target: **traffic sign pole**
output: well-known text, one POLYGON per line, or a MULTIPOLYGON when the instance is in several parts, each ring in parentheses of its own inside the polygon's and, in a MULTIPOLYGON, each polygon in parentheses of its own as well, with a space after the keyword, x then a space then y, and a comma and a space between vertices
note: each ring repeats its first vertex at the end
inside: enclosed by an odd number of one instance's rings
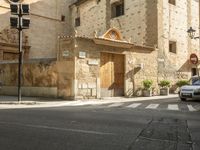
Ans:
POLYGON ((21 96, 22 94, 21 89, 21 85, 23 73, 23 68, 22 70, 23 64, 23 56, 24 52, 22 46, 23 42, 22 31, 23 29, 27 29, 29 28, 30 20, 28 19, 23 19, 23 15, 29 15, 29 5, 25 4, 17 3, 21 1, 17 0, 16 3, 10 5, 11 10, 11 14, 14 15, 18 16, 17 19, 15 17, 11 17, 10 19, 11 23, 11 27, 17 29, 19 34, 18 33, 19 42, 18 63, 18 101, 20 104, 21 100, 21 96))
POLYGON ((198 63, 199 61, 198 56, 194 53, 193 52, 190 56, 190 62, 197 67, 196 68, 196 69, 198 77, 199 77, 198 63))
POLYGON ((19 4, 19 16, 18 14, 19 20, 19 26, 18 30, 19 34, 19 56, 18 71, 18 101, 20 104, 21 100, 21 92, 22 94, 21 90, 21 86, 22 76, 23 75, 22 70, 22 64, 23 66, 22 61, 23 57, 22 53, 23 54, 22 50, 23 52, 22 47, 22 27, 21 29, 22 23, 21 25, 22 15, 21 4, 19 4))

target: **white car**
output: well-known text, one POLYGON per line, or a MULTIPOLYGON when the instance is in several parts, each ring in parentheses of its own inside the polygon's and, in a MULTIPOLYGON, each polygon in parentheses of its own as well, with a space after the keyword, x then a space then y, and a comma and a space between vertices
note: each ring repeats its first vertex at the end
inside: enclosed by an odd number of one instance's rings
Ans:
POLYGON ((193 82, 192 85, 190 85, 182 86, 180 89, 179 96, 182 101, 184 101, 188 99, 195 99, 200 100, 200 80, 197 80, 193 82))

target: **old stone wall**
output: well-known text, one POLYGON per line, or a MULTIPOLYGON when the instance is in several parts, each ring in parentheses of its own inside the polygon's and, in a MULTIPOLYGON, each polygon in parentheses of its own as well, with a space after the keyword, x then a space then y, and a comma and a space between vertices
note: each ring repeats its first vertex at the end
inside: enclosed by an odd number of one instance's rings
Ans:
POLYGON ((106 13, 105 11, 107 2, 105 0, 98 3, 97 2, 96 0, 89 0, 91 1, 87 1, 82 4, 77 6, 75 5, 71 6, 71 30, 72 28, 71 34, 74 34, 75 30, 79 36, 83 36, 83 35, 91 37, 95 36, 94 35, 94 31, 96 31, 99 33, 104 33, 106 30, 106 13), (75 19, 77 18, 80 17, 80 26, 75 27, 75 19))
POLYGON ((100 53, 98 50, 98 46, 95 46, 94 42, 92 40, 82 39, 78 39, 77 42, 78 47, 76 47, 75 56, 76 54, 76 60, 75 58, 76 66, 75 76, 76 78, 76 97, 85 98, 100 98, 99 92, 100 88, 99 78, 100 68, 100 53), (95 61, 97 63, 93 64, 90 64, 91 61, 95 61))
POLYGON ((76 83, 75 87, 77 87, 76 95, 80 98, 100 98, 100 70, 100 52, 108 53, 123 54, 125 57, 125 86, 124 93, 126 96, 141 95, 141 89, 143 88, 142 81, 147 79, 153 80, 155 88, 158 88, 157 77, 157 61, 156 59, 157 55, 157 51, 152 48, 146 48, 138 47, 134 46, 134 47, 130 49, 113 47, 101 45, 96 45, 93 40, 86 39, 82 38, 78 38, 77 42, 76 55, 76 73, 75 71, 76 77, 76 83), (81 53, 85 53, 85 57, 82 57, 81 53))
POLYGON ((103 2, 98 3, 94 1, 88 1, 78 6, 73 6, 72 11, 72 15, 77 14, 81 19, 81 25, 78 27, 74 27, 75 16, 71 19, 74 29, 78 35, 82 36, 86 36, 93 37, 94 31, 97 31, 97 35, 101 35, 105 32, 101 33, 108 27, 115 27, 120 30, 124 39, 128 40, 137 45, 146 45, 158 48, 159 52, 157 58, 159 79, 168 78, 172 77, 178 79, 184 78, 186 79, 190 78, 191 74, 191 67, 196 67, 188 63, 188 59, 191 53, 195 53, 199 56, 199 40, 190 39, 186 31, 191 26, 197 31, 196 34, 198 37, 199 33, 198 29, 199 25, 199 2, 195 0, 177 0, 175 5, 170 4, 168 1, 164 0, 137 0, 133 1, 127 0, 124 1, 124 5, 125 14, 121 16, 114 18, 108 19, 111 8, 107 6, 117 0, 110 0, 109 4, 103 2), (169 52, 169 41, 173 41, 176 42, 176 53, 169 52), (99 19, 98 15, 103 16, 99 19), (95 10, 100 7, 99 11, 95 10), (95 15, 93 15, 93 11, 95 11, 95 15), (102 17, 106 18, 106 23, 104 18, 102 17), (96 20, 98 17, 98 21, 96 20), (101 24, 102 26, 98 25, 101 24))
POLYGON ((175 82, 173 82, 174 85, 177 80, 183 79, 187 79, 191 77, 191 68, 196 67, 189 63, 189 57, 191 53, 195 53, 199 56, 199 40, 190 39, 188 36, 187 29, 191 26, 197 30, 196 36, 200 35, 198 31, 199 23, 199 2, 195 0, 176 0, 176 5, 169 4, 168 1, 158 1, 158 49, 159 53, 158 56, 158 70, 159 74, 158 75, 159 79, 168 79, 175 82), (176 42, 176 53, 169 52, 169 41, 173 41, 176 42))
POLYGON ((67 99, 74 99, 75 95, 74 91, 75 89, 74 85, 75 79, 75 57, 74 50, 75 42, 71 39, 67 40, 60 38, 59 45, 60 49, 59 50, 58 60, 57 62, 58 80, 58 97, 61 97, 67 99))
POLYGON ((94 31, 97 31, 98 35, 102 35, 107 30, 111 27, 115 27, 115 28, 119 29, 122 34, 124 39, 129 40, 133 43, 140 45, 145 45, 154 46, 157 42, 157 0, 148 1, 150 0, 138 0, 132 1, 128 0, 124 0, 124 15, 115 18, 111 18, 111 4, 116 1, 113 0, 96 2, 96 0, 91 0, 77 6, 73 5, 71 15, 72 13, 71 23, 74 31, 75 29, 78 35, 83 36, 94 37, 94 31), (80 26, 75 27, 75 18, 80 16, 80 26))
POLYGON ((128 40, 131 39, 131 43, 132 42, 138 45, 144 45, 153 46, 157 44, 157 1, 155 0, 150 0, 152 1, 146 0, 137 0, 133 1, 129 0, 125 0, 124 2, 125 8, 124 7, 125 14, 121 16, 114 18, 111 19, 111 27, 115 27, 119 29, 122 34, 124 38, 128 40))
MULTIPOLYGON (((26 96, 36 96, 53 97, 57 97, 57 83, 58 79, 56 63, 55 61, 50 61, 44 60, 46 61, 34 62, 28 62, 23 65, 22 88, 23 86, 22 94, 26 96)), ((1 71, 0 76, 0 80, 2 84, 0 92, 0 94, 7 95, 17 95, 18 75, 18 64, 16 63, 11 63, 7 62, 0 65, 0 69, 1 71)))
POLYGON ((127 96, 132 95, 134 95, 141 96, 143 87, 143 81, 147 79, 153 81, 153 86, 152 86, 155 90, 155 94, 158 94, 158 80, 157 76, 158 72, 157 67, 157 55, 158 51, 152 48, 133 47, 130 51, 128 51, 125 53, 126 57, 126 72, 125 76, 126 80, 126 88, 127 96))

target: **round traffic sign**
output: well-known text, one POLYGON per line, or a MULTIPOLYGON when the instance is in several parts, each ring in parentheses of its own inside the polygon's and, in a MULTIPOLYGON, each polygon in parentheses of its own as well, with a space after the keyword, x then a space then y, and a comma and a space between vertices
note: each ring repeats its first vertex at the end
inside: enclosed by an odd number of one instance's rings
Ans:
POLYGON ((190 61, 191 63, 196 65, 197 63, 198 65, 198 56, 196 54, 192 53, 190 56, 190 61))
POLYGON ((6 0, 10 3, 19 3, 23 1, 24 0, 6 0))

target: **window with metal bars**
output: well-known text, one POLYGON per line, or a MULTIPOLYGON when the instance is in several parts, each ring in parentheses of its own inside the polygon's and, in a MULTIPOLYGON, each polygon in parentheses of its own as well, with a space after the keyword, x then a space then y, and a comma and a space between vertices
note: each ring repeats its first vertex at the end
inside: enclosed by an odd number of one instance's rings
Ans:
POLYGON ((114 3, 111 5, 112 10, 111 8, 112 12, 111 15, 112 13, 112 18, 113 18, 124 15, 124 0, 120 0, 122 1, 114 3))
POLYGON ((173 53, 177 53, 177 45, 175 41, 169 41, 169 52, 173 53))
POLYGON ((176 0, 169 0, 169 2, 168 0, 169 4, 176 5, 176 0))
POLYGON ((75 20, 75 27, 81 26, 80 25, 80 17, 77 17, 75 20))

